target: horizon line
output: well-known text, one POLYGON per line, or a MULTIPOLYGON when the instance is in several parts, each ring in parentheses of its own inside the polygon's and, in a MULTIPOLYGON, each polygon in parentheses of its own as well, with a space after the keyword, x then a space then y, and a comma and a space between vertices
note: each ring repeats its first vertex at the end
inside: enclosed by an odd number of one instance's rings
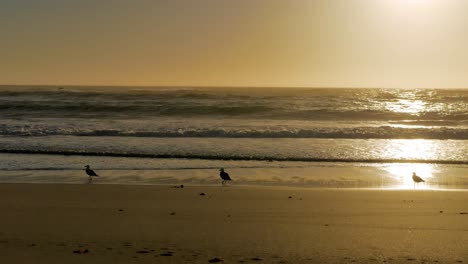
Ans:
POLYGON ((58 87, 56 88, 75 87, 90 88, 94 87, 113 88, 111 87, 122 88, 237 88, 242 89, 246 88, 269 89, 280 89, 284 88, 293 89, 454 89, 452 90, 461 89, 468 89, 468 87, 443 87, 445 88, 437 87, 386 87, 364 86, 359 87, 353 86, 247 86, 241 85, 237 86, 233 85, 222 86, 216 85, 121 85, 99 84, 86 84, 82 85, 78 84, 0 84, 0 87, 10 86, 21 87, 31 86, 32 87, 58 87))

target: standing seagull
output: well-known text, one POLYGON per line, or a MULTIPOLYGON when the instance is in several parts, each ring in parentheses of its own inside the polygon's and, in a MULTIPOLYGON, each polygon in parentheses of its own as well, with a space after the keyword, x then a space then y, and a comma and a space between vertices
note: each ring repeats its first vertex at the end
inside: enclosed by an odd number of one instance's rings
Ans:
POLYGON ((92 170, 91 170, 89 165, 86 165, 85 168, 86 168, 85 171, 86 173, 89 177, 88 182, 91 183, 92 183, 92 177, 94 176, 99 177, 99 175, 98 175, 92 170))
POLYGON ((415 172, 413 172, 412 178, 414 182, 414 187, 415 189, 415 184, 422 182, 425 182, 421 177, 417 176, 415 172))
POLYGON ((232 180, 227 172, 224 171, 224 168, 221 168, 220 171, 220 176, 222 180, 222 185, 224 185, 227 181, 231 181, 232 180))

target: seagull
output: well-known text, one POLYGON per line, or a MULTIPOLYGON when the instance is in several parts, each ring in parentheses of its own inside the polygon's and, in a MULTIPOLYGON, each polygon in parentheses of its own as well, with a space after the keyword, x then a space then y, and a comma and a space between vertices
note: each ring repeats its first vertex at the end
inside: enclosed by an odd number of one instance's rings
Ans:
POLYGON ((85 168, 86 168, 85 171, 86 173, 89 177, 89 183, 93 182, 92 181, 92 177, 94 176, 99 177, 99 175, 98 175, 92 170, 91 170, 89 165, 86 165, 85 168))
POLYGON ((231 181, 232 180, 227 172, 224 171, 224 168, 221 168, 220 171, 220 176, 222 180, 222 185, 224 185, 227 181, 231 181))
POLYGON ((415 184, 422 182, 425 182, 421 177, 417 176, 415 172, 413 172, 412 178, 414 182, 414 186, 415 188, 415 184))

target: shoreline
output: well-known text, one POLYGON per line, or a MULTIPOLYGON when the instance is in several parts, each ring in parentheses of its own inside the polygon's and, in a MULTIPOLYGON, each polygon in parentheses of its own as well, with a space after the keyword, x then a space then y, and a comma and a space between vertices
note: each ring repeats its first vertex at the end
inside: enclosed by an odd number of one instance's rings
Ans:
POLYGON ((243 184, 228 184, 224 186, 220 184, 184 184, 182 188, 177 184, 173 184, 169 183, 165 184, 123 183, 100 183, 94 182, 90 184, 88 183, 65 183, 43 182, 0 182, 0 185, 31 185, 35 186, 48 185, 55 186, 84 186, 88 185, 95 186, 115 186, 138 187, 144 186, 148 187, 176 189, 191 188, 227 188, 250 189, 271 189, 280 190, 321 191, 348 191, 391 192, 468 192, 468 188, 410 188, 388 187, 327 187, 307 186, 285 185, 265 185, 255 184, 251 185, 243 184))
POLYGON ((30 169, 0 169, 0 183, 46 183, 87 184, 88 178, 84 172, 81 164, 93 164, 92 168, 102 177, 95 178, 94 184, 151 185, 171 185, 216 186, 220 185, 219 168, 224 167, 233 179, 232 186, 252 186, 324 188, 348 188, 405 189, 411 190, 415 187, 411 176, 414 171, 427 181, 418 185, 416 189, 468 189, 468 183, 467 166, 424 164, 358 164, 336 163, 332 164, 316 163, 265 163, 268 167, 260 167, 264 164, 238 164, 234 162, 220 163, 211 161, 203 164, 197 161, 164 159, 158 160, 115 160, 109 159, 95 160, 67 157, 50 161, 48 156, 24 156, 19 165, 17 156, 2 156, 5 168, 20 166, 27 162, 30 169), (118 169, 104 169, 114 165, 118 169), (33 169, 39 166, 44 169, 33 169), (151 169, 157 166, 161 169, 151 169), (51 162, 55 166, 48 166, 51 162), (235 167, 245 165, 245 167, 235 167), (141 168, 136 170, 131 168, 141 168))

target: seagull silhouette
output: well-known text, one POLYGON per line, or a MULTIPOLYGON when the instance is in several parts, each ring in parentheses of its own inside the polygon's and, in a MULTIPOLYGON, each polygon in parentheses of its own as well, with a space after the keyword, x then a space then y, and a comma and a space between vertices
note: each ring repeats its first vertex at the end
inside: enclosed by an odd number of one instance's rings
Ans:
POLYGON ((93 176, 98 177, 100 176, 98 175, 92 170, 91 170, 89 165, 86 165, 85 168, 86 168, 85 171, 88 176, 89 176, 88 180, 90 184, 92 182, 92 178, 93 176))
POLYGON ((231 181, 232 180, 227 172, 224 171, 224 168, 221 168, 220 171, 220 176, 222 180, 222 185, 224 185, 227 181, 231 181))
POLYGON ((419 182, 424 182, 426 181, 421 178, 422 177, 417 176, 415 172, 413 172, 412 178, 414 182, 414 187, 415 189, 415 185, 421 183, 419 182))

